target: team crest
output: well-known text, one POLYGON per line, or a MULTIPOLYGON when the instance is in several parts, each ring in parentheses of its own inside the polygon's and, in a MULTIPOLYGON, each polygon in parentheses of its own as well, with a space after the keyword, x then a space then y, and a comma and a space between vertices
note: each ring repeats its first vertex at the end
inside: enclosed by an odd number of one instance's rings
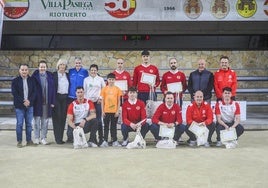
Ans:
POLYGON ((266 0, 264 3, 264 12, 266 15, 267 17, 268 15, 268 0, 266 0), (265 8, 266 8, 266 9, 265 10, 265 8))
POLYGON ((153 70, 151 69, 148 71, 151 73, 153 73, 153 70))
POLYGON ((202 2, 199 0, 185 0, 183 8, 185 13, 189 18, 194 19, 198 18, 202 13, 203 9, 202 2))
POLYGON ((134 12, 136 8, 136 0, 105 0, 104 7, 105 10, 112 16, 116 18, 125 18, 129 16, 134 13, 134 12))
POLYGON ((174 115, 175 113, 174 109, 172 112, 171 110, 171 114, 174 115))
POLYGON ((211 5, 211 12, 214 17, 218 19, 222 19, 225 18, 228 14, 230 10, 230 5, 228 1, 229 0, 212 0, 211 5))
POLYGON ((140 106, 138 106, 137 105, 136 110, 140 110, 140 106))
POLYGON ((5 8, 4 9, 4 13, 6 17, 13 19, 18 19, 22 17, 28 12, 29 8, 29 0, 15 0, 17 1, 11 0, 6 0, 5 8))
POLYGON ((245 18, 247 18, 251 17, 256 13, 257 9, 257 4, 255 0, 238 0, 236 4, 236 8, 239 15, 245 18))

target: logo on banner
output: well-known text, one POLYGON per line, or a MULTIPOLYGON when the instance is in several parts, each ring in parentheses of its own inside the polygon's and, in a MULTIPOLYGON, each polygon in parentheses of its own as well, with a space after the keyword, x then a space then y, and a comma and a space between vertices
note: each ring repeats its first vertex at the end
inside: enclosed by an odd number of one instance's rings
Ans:
POLYGON ((222 19, 225 18, 228 14, 230 10, 230 5, 228 1, 229 0, 212 0, 211 5, 211 12, 214 17, 218 19, 222 19))
POLYGON ((118 18, 125 18, 129 16, 134 13, 134 12, 136 8, 136 0, 106 0, 104 5, 105 10, 112 16, 118 18))
POLYGON ((257 4, 255 0, 238 0, 236 4, 236 8, 239 15, 245 18, 247 18, 251 17, 256 13, 257 9, 257 4))
POLYGON ((264 12, 268 17, 268 0, 266 0, 264 3, 264 12), (266 9, 265 10, 265 8, 266 8, 266 9))
POLYGON ((12 19, 17 19, 22 17, 28 12, 29 8, 29 0, 15 0, 17 1, 11 0, 6 0, 6 5, 4 11, 5 16, 12 19))
POLYGON ((186 0, 184 3, 184 11, 187 16, 192 19, 196 19, 197 18, 202 14, 203 8, 202 4, 200 0, 186 0))

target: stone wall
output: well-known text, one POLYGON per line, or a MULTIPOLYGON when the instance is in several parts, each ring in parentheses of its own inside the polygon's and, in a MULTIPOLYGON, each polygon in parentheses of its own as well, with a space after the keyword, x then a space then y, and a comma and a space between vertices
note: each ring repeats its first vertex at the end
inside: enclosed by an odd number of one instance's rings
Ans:
MULTIPOLYGON (((82 56, 84 67, 88 68, 92 63, 98 64, 100 68, 100 73, 103 77, 111 70, 115 68, 115 63, 117 58, 124 58, 126 62, 126 67, 131 73, 136 65, 140 64, 141 60, 140 51, 0 51, 0 75, 9 76, 13 76, 17 75, 17 68, 20 63, 28 63, 31 69, 37 69, 39 60, 46 59, 48 63, 49 68, 54 69, 59 58, 66 58, 69 62, 69 67, 73 67, 73 61, 76 56, 82 56)), ((219 57, 222 55, 228 55, 231 61, 231 67, 237 70, 238 76, 267 76, 268 62, 268 51, 151 51, 151 62, 160 69, 161 74, 168 69, 168 59, 171 57, 176 57, 179 62, 179 66, 185 73, 187 75, 197 67, 197 60, 204 57, 207 61, 207 68, 213 72, 219 68, 219 57)))

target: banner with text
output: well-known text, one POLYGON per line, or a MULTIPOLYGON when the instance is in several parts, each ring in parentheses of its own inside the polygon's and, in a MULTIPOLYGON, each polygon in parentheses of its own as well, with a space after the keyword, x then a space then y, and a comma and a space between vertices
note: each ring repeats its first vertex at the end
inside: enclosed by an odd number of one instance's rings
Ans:
POLYGON ((4 12, 5 17, 4 21, 45 21, 49 20, 54 21, 136 21, 268 21, 268 0, 6 0, 6 4, 4 12))

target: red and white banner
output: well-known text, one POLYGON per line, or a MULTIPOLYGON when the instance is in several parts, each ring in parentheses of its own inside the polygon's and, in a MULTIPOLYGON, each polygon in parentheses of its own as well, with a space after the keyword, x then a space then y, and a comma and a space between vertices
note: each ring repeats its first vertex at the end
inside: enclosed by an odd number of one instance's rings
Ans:
POLYGON ((49 20, 56 21, 140 21, 268 21, 268 0, 6 0, 5 15, 5 20, 10 21, 14 20, 19 21, 45 21, 49 20))

